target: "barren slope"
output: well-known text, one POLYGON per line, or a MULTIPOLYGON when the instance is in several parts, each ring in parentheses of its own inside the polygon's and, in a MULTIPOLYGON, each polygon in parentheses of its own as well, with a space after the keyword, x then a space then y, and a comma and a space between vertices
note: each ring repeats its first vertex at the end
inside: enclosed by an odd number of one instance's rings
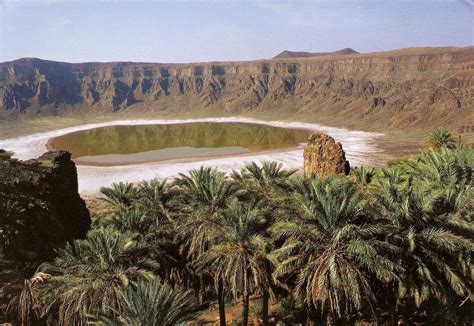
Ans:
POLYGON ((220 62, 185 64, 140 63, 124 62, 71 64, 30 58, 0 63, 0 121, 11 121, 19 118, 28 119, 51 115, 83 117, 96 114, 118 116, 122 113, 138 117, 145 115, 208 116, 243 115, 307 120, 370 130, 418 129, 441 125, 463 133, 472 133, 474 129, 474 47, 461 48, 417 48, 366 54, 339 55, 303 58, 289 58, 244 62, 220 62))
POLYGON ((313 53, 315 52, 295 51, 291 51, 287 50, 283 51, 274 57, 273 59, 282 58, 296 58, 311 57, 320 56, 337 55, 341 55, 358 54, 358 52, 350 48, 346 48, 332 52, 319 52, 313 53))

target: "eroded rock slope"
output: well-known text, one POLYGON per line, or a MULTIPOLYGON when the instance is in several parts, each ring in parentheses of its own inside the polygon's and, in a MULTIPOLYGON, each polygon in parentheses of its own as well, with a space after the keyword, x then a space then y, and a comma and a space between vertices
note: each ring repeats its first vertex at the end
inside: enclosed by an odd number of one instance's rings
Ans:
POLYGON ((86 114, 90 111, 111 112, 134 110, 138 113, 145 111, 192 113, 208 111, 210 115, 253 114, 277 112, 290 117, 296 114, 306 115, 313 120, 321 118, 343 121, 349 117, 357 125, 371 126, 376 125, 404 128, 428 125, 447 125, 474 131, 473 121, 474 101, 474 47, 461 48, 419 48, 367 54, 334 55, 305 58, 285 58, 260 61, 183 64, 138 63, 126 62, 73 64, 28 58, 0 64, 0 118, 13 118, 43 115, 86 114))

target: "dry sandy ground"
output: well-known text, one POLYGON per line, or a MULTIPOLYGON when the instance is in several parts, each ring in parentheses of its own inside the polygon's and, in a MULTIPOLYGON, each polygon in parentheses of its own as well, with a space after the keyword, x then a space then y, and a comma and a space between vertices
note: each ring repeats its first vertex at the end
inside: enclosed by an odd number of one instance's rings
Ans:
MULTIPOLYGON (((314 123, 289 122, 285 121, 265 121, 247 118, 231 118, 192 119, 184 120, 126 120, 89 124, 50 131, 15 138, 0 140, 0 147, 15 153, 14 157, 21 159, 31 159, 37 157, 47 150, 46 145, 50 138, 59 136, 76 131, 85 130, 104 126, 119 125, 169 124, 182 123, 205 122, 238 122, 262 124, 278 127, 291 128, 300 128, 318 132, 323 132, 328 134, 343 145, 346 155, 352 166, 369 165, 381 165, 385 163, 383 150, 377 146, 376 141, 384 134, 371 132, 355 131, 341 128, 329 127, 314 123)), ((225 172, 239 168, 252 161, 259 162, 272 160, 283 163, 286 168, 302 169, 303 165, 303 145, 293 148, 265 152, 215 158, 184 159, 161 162, 154 162, 116 166, 92 166, 78 165, 79 187, 80 194, 91 194, 97 192, 101 186, 108 186, 115 182, 124 181, 136 182, 157 178, 171 178, 182 172, 205 165, 215 167, 225 172)))

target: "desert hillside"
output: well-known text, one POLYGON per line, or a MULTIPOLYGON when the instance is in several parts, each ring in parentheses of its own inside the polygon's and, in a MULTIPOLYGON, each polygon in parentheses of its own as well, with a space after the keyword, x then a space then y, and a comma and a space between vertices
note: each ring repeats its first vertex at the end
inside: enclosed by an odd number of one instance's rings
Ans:
POLYGON ((293 51, 285 50, 280 53, 273 58, 273 59, 284 58, 294 58, 313 57, 318 56, 339 55, 343 55, 358 54, 358 52, 350 48, 345 48, 343 49, 331 52, 313 52, 297 51, 293 51))
POLYGON ((329 55, 303 58, 279 58, 268 60, 241 62, 219 62, 184 64, 118 62, 100 63, 66 63, 26 58, 0 64, 0 119, 6 121, 54 115, 80 115, 128 112, 138 117, 141 113, 192 115, 197 113, 205 115, 246 115, 305 119, 332 124, 371 130, 430 128, 434 126, 444 126, 457 132, 474 133, 474 47, 460 48, 417 48, 366 54, 329 55))

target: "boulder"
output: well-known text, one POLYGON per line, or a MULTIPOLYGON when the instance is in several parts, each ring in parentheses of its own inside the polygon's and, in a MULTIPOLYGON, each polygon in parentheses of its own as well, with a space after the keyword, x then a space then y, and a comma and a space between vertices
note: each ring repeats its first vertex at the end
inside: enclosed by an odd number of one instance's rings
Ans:
POLYGON ((348 175, 350 170, 349 162, 346 160, 344 151, 341 144, 336 142, 332 137, 322 133, 317 133, 311 135, 308 139, 308 143, 304 148, 304 173, 306 177, 310 177, 315 174, 322 177, 337 174, 343 174, 348 175))

